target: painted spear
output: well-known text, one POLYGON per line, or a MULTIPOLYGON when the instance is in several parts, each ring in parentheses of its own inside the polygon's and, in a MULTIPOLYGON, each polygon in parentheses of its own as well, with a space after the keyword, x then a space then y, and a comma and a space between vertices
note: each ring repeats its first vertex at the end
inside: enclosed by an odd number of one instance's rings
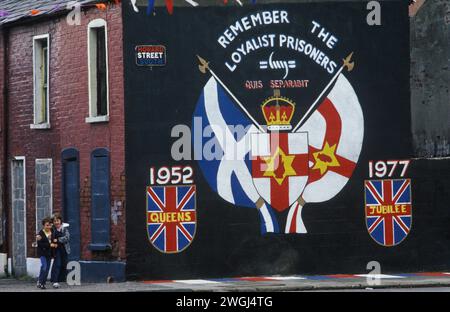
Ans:
POLYGON ((305 114, 297 124, 294 128, 292 132, 296 132, 312 114, 320 103, 319 102, 320 100, 330 87, 336 80, 341 73, 345 67, 347 67, 347 71, 352 71, 354 67, 354 62, 350 62, 353 55, 353 51, 344 59, 343 60, 343 64, 340 68, 327 85, 316 99, 305 114))
POLYGON ((243 105, 229 89, 215 73, 211 69, 209 66, 209 62, 197 55, 197 59, 198 58, 200 62, 199 67, 200 73, 201 71, 204 75, 208 70, 211 74, 216 80, 222 86, 238 105, 241 109, 253 123, 258 129, 259 131, 264 133, 266 132, 262 126, 252 117, 248 111, 243 105))

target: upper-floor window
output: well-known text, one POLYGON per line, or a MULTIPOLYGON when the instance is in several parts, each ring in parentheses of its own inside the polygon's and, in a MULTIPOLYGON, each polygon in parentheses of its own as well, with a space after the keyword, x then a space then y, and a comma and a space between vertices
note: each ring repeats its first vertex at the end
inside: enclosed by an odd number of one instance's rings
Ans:
POLYGON ((103 122, 109 120, 109 99, 108 76, 108 65, 107 42, 107 28, 106 21, 102 19, 98 19, 91 21, 88 25, 88 61, 89 83, 89 116, 86 120, 86 122, 103 122))
POLYGON ((49 34, 42 35, 33 37, 33 66, 34 88, 34 121, 30 128, 50 128, 49 115, 49 34))

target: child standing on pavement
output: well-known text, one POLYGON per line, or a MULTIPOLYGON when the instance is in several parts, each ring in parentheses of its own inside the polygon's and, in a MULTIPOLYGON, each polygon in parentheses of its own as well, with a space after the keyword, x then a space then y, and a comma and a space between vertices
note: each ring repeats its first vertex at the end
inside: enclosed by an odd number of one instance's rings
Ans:
POLYGON ((70 254, 70 244, 69 246, 70 235, 68 229, 64 226, 61 214, 56 213, 53 217, 53 235, 52 240, 57 246, 54 250, 54 262, 52 268, 51 277, 51 281, 53 284, 53 288, 61 288, 59 283, 65 281, 66 277, 66 270, 68 254, 70 254))
POLYGON ((45 285, 49 271, 51 262, 52 252, 52 248, 56 248, 56 244, 52 243, 52 222, 50 218, 46 218, 42 220, 43 229, 40 230, 37 237, 37 252, 40 259, 41 265, 37 287, 41 289, 46 289, 45 285))

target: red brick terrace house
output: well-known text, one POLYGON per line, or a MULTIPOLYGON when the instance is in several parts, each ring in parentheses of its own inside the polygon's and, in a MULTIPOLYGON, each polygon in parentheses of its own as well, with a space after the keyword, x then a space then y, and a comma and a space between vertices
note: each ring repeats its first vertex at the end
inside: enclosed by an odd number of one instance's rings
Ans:
POLYGON ((107 275, 123 280, 125 269, 125 210, 124 109, 121 4, 116 1, 81 1, 81 12, 78 26, 74 8, 67 8, 67 0, 2 0, 0 4, 0 65, 1 151, 0 155, 2 203, 0 209, 4 222, 0 226, 0 251, 4 262, 8 261, 8 271, 17 276, 24 275, 37 276, 39 264, 33 244, 42 219, 60 211, 70 226, 72 252, 70 259, 80 261, 83 280, 106 279, 107 275))

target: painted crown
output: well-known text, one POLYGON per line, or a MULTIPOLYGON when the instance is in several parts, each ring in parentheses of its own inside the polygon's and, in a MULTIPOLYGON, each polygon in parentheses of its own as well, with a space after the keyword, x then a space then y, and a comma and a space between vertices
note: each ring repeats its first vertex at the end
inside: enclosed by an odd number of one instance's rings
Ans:
POLYGON ((269 130, 288 130, 292 129, 291 122, 295 109, 295 103, 289 99, 284 97, 280 97, 280 92, 277 88, 274 91, 274 96, 270 97, 264 101, 261 107, 265 119, 269 130))

